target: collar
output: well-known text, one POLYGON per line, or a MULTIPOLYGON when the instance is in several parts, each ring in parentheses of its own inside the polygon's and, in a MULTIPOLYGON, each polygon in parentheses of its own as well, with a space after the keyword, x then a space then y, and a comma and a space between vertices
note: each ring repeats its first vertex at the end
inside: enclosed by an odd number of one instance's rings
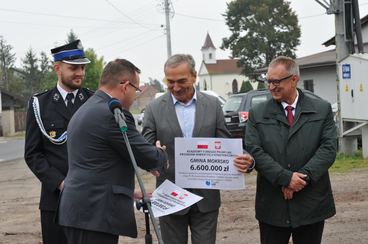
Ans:
POLYGON ((173 100, 173 101, 174 106, 177 102, 178 103, 184 106, 188 106, 192 104, 193 102, 197 100, 197 93, 195 87, 194 89, 194 94, 191 100, 190 99, 187 103, 183 103, 177 100, 173 94, 171 92, 170 94, 173 100))
MULTIPOLYGON (((65 102, 66 98, 66 97, 69 92, 63 89, 59 84, 58 82, 57 84, 57 88, 62 97, 65 102)), ((75 95, 74 96, 75 98, 78 92, 78 89, 75 90, 71 92, 75 95)))
POLYGON ((287 106, 292 106, 295 111, 296 107, 296 106, 299 99, 299 91, 297 90, 296 89, 297 95, 293 103, 291 104, 289 104, 285 102, 281 102, 282 107, 283 105, 284 110, 285 110, 287 106))

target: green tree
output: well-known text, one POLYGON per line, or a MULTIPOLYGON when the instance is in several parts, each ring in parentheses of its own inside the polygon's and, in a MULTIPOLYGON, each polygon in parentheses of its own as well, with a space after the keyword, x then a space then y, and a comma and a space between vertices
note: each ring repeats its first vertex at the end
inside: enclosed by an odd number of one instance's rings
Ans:
POLYGON ((264 82, 262 82, 258 81, 257 90, 263 89, 267 88, 267 87, 264 82))
POLYGON ((40 62, 40 89, 42 90, 46 90, 51 88, 55 86, 57 80, 57 76, 54 72, 53 70, 53 66, 51 61, 45 52, 41 52, 40 55, 39 64, 40 62))
POLYGON ((0 36, 0 71, 1 75, 0 80, 0 86, 6 90, 9 90, 9 85, 10 81, 9 76, 9 69, 12 68, 16 59, 15 57, 15 53, 11 53, 13 48, 9 43, 8 45, 3 37, 4 36, 0 36))
POLYGON ((84 81, 84 87, 86 87, 92 90, 97 90, 98 88, 99 80, 102 73, 104 62, 104 61, 103 57, 98 58, 97 55, 93 49, 88 49, 85 51, 86 57, 92 62, 86 65, 86 73, 84 81))
POLYGON ((251 81, 243 81, 240 89, 239 93, 243 93, 253 90, 253 88, 250 82, 251 81))
POLYGON ((296 13, 291 10, 289 2, 282 0, 235 0, 227 3, 227 10, 225 14, 225 20, 232 34, 227 38, 223 38, 222 49, 231 49, 233 57, 239 58, 238 65, 243 68, 243 73, 250 78, 255 70, 264 67, 269 64, 272 59, 281 55, 288 56, 294 58, 296 48, 300 43, 300 30, 296 13))
POLYGON ((40 79, 41 77, 41 73, 39 69, 39 60, 35 52, 34 52, 31 47, 26 53, 24 58, 22 60, 22 66, 25 84, 27 89, 26 90, 24 96, 27 98, 34 94, 35 93, 41 91, 41 83, 40 79))

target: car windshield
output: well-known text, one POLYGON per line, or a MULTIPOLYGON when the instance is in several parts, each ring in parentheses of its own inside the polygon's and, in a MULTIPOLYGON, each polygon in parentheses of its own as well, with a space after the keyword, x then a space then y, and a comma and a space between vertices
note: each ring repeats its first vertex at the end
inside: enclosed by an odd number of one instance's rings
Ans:
POLYGON ((253 107, 258 104, 267 100, 267 96, 266 94, 264 95, 258 96, 254 96, 251 101, 251 107, 253 107))
POLYGON ((242 100, 242 96, 232 96, 234 97, 230 97, 226 102, 223 107, 223 111, 226 112, 238 111, 239 108, 242 100))

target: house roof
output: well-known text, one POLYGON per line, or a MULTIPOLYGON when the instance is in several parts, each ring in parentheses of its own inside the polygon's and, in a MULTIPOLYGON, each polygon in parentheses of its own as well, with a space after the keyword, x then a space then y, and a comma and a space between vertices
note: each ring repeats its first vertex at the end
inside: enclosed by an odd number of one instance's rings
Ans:
POLYGON ((3 90, 0 90, 2 102, 2 107, 5 108, 12 107, 16 107, 18 108, 22 106, 22 99, 15 95, 3 90))
MULTIPOLYGON (((330 38, 330 39, 323 43, 321 44, 327 47, 331 45, 335 45, 335 37, 336 36, 330 38)), ((368 24, 368 15, 364 16, 366 17, 361 18, 361 25, 362 27, 368 24)))
POLYGON ((205 66, 209 74, 227 74, 232 73, 241 74, 242 70, 237 64, 238 59, 220 59, 214 64, 209 64, 203 63, 205 66))
MULTIPOLYGON (((305 69, 317 67, 322 67, 336 65, 336 49, 332 49, 330 50, 321 52, 303 57, 302 57, 295 59, 296 63, 298 64, 300 69, 305 69)), ((267 72, 268 67, 264 67, 260 69, 258 69, 253 73, 258 74, 262 74, 267 72)))
POLYGON ((307 56, 299 58, 296 59, 296 63, 299 65, 300 69, 325 66, 335 65, 336 63, 336 52, 335 48, 330 50, 321 52, 307 56))
POLYGON ((209 33, 207 33, 205 41, 201 49, 202 50, 210 48, 216 49, 210 37, 209 33))

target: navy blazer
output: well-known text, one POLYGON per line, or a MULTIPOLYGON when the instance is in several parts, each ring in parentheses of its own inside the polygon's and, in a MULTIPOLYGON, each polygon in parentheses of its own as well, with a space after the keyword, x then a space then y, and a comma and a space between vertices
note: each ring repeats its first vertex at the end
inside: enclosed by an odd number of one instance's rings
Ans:
MULTIPOLYGON (((27 164, 31 170, 42 183, 39 209, 49 211, 56 211, 60 191, 58 189, 59 184, 63 181, 68 171, 67 144, 56 145, 50 142, 41 132, 35 118, 34 111, 32 106, 33 98, 29 102, 26 122, 25 151, 24 157, 27 164)), ((66 107, 64 100, 56 87, 48 91, 41 93, 35 95, 39 101, 41 118, 47 134, 55 138, 59 138, 61 134, 65 132, 72 115, 66 107)), ((94 93, 86 88, 80 88, 74 102, 75 110, 79 108, 94 93)))
MULTIPOLYGON (((60 199, 58 222, 63 226, 127 236, 136 237, 137 233, 133 202, 134 184, 134 170, 123 136, 120 131, 113 115, 108 106, 111 97, 99 89, 75 114, 68 127, 69 171, 65 180, 65 186, 60 199)), ((129 111, 123 110, 128 128, 127 135, 137 162, 138 166, 146 170, 161 169, 167 160, 166 153, 147 142, 136 129, 133 116, 129 111)))

